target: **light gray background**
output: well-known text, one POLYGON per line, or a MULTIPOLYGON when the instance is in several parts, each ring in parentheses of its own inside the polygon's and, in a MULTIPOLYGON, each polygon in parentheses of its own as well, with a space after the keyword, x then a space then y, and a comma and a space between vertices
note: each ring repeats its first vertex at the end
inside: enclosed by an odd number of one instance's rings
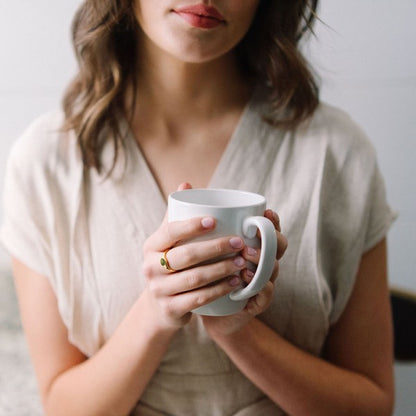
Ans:
MULTIPOLYGON (((319 13, 322 22, 316 26, 316 36, 307 46, 306 51, 321 78, 321 89, 323 99, 348 111, 369 135, 377 149, 381 168, 385 178, 389 200, 399 216, 389 235, 390 260, 389 267, 391 285, 416 290, 416 222, 413 216, 416 211, 416 143, 416 27, 415 23, 416 0, 323 0, 319 13)), ((35 117, 58 106, 62 91, 76 69, 69 38, 69 27, 73 13, 80 1, 76 0, 55 1, 51 0, 0 0, 0 192, 2 192, 5 161, 12 142, 35 117)), ((416 407, 416 366, 396 365, 398 393, 396 415, 401 416, 413 415, 416 407)), ((0 250, 0 268, 8 269, 8 260, 4 252, 0 250)))

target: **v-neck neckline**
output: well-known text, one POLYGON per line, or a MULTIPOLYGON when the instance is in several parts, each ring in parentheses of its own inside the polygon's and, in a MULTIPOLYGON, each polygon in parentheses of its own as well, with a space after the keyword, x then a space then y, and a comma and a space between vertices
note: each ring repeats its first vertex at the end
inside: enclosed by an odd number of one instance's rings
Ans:
MULTIPOLYGON (((247 126, 247 118, 249 118, 250 110, 254 99, 252 95, 243 108, 238 120, 230 137, 216 165, 208 182, 207 188, 220 187, 220 183, 224 176, 225 164, 232 158, 240 144, 240 139, 245 136, 242 132, 247 126)), ((127 150, 131 156, 127 156, 133 158, 132 165, 136 166, 140 165, 141 174, 145 174, 148 179, 151 196, 158 200, 166 209, 167 205, 167 200, 146 158, 140 145, 137 141, 127 121, 123 118, 123 123, 126 134, 127 150)))
MULTIPOLYGON (((125 135, 125 150, 120 153, 113 171, 109 178, 100 182, 107 192, 115 193, 112 203, 113 209, 116 215, 125 219, 125 225, 128 232, 133 237, 140 235, 145 238, 152 233, 161 222, 166 212, 167 202, 153 173, 150 168, 142 151, 138 145, 127 121, 124 119, 120 121, 121 128, 125 135)), ((253 107, 258 105, 255 95, 252 95, 242 111, 241 115, 209 181, 208 188, 237 188, 244 185, 244 177, 241 173, 244 167, 241 162, 246 161, 255 168, 257 161, 255 157, 259 139, 258 120, 261 116, 253 107)), ((108 144, 105 148, 105 158, 108 164, 114 151, 112 146, 108 144)))

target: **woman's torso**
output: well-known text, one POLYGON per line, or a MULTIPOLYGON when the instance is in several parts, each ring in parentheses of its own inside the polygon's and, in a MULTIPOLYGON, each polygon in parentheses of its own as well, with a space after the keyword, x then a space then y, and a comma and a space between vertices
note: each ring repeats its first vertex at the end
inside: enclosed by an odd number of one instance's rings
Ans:
MULTIPOLYGON (((246 108, 209 181, 209 187, 242 189, 265 194, 269 207, 279 213, 284 233, 289 240, 289 247, 282 260, 273 303, 259 318, 290 342, 315 355, 320 355, 330 325, 338 319, 347 301, 362 252, 384 234, 392 216, 385 202, 382 183, 379 178, 374 153, 360 131, 343 113, 322 105, 311 121, 295 132, 282 132, 263 121, 264 104, 252 100, 246 108)), ((30 191, 39 197, 30 199, 43 240, 49 249, 32 260, 33 266, 39 257, 47 259, 36 270, 48 276, 57 296, 59 309, 68 330, 70 341, 88 356, 92 355, 106 342, 142 291, 145 283, 141 273, 143 242, 160 224, 166 209, 165 197, 143 155, 132 136, 126 142, 126 151, 117 163, 112 175, 106 179, 106 172, 84 171, 74 135, 59 133, 60 117, 43 118, 19 143, 28 155, 23 157, 17 146, 15 155, 24 159, 25 175, 34 180, 30 191)), ((196 315, 189 325, 179 331, 141 400, 136 413, 144 415, 278 415, 279 409, 244 377, 227 357, 207 336, 199 319, 196 315)), ((113 157, 111 144, 104 148, 103 165, 110 169, 113 157)), ((7 225, 2 232, 4 241, 12 228, 7 225)), ((45 245, 34 245, 41 250, 45 245)))

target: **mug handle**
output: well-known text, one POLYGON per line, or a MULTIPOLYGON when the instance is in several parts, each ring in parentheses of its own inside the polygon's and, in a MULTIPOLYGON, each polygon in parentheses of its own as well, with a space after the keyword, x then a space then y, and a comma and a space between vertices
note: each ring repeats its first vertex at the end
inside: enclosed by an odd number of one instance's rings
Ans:
POLYGON ((258 228, 261 236, 261 250, 260 257, 256 272, 248 286, 234 291, 229 294, 229 296, 232 300, 237 301, 247 299, 259 293, 269 280, 273 271, 276 257, 277 247, 277 241, 275 229, 273 223, 267 218, 260 216, 252 216, 245 219, 243 223, 243 233, 248 238, 254 238, 258 228))

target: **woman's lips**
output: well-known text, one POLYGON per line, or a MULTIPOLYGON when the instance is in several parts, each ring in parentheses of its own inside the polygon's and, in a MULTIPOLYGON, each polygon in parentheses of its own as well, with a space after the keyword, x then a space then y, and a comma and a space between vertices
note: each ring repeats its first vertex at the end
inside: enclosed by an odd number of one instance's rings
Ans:
POLYGON ((185 20, 189 24, 194 27, 208 29, 217 27, 225 22, 224 18, 216 8, 212 6, 208 6, 201 4, 195 5, 187 6, 175 9, 173 11, 185 20))

